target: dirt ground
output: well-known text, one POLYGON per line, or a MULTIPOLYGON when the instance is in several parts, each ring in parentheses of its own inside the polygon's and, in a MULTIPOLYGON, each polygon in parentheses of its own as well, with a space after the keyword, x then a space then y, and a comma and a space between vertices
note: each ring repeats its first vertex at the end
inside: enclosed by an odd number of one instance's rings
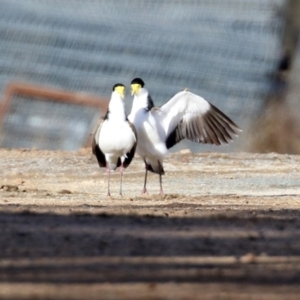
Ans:
POLYGON ((72 152, 25 150, 1 150, 0 152, 0 229, 0 299, 207 299, 300 299, 300 156, 269 154, 232 153, 228 154, 212 153, 193 154, 186 150, 171 155, 165 160, 164 196, 159 195, 158 175, 149 174, 148 196, 141 195, 145 167, 138 156, 124 173, 123 197, 118 196, 119 182, 119 171, 111 176, 111 199, 106 196, 107 183, 105 170, 99 168, 89 149, 72 152))

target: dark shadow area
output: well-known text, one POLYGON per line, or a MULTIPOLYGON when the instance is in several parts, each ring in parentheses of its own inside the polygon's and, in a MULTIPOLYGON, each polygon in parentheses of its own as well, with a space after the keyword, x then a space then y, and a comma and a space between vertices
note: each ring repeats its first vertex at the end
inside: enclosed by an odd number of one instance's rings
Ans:
POLYGON ((165 282, 169 281, 184 282, 248 282, 260 284, 300 284, 300 219, 298 210, 264 211, 236 211, 227 216, 225 212, 209 217, 164 217, 129 215, 89 214, 76 213, 68 215, 23 213, 0 213, 0 234, 0 282, 43 282, 66 283, 121 282, 165 282))

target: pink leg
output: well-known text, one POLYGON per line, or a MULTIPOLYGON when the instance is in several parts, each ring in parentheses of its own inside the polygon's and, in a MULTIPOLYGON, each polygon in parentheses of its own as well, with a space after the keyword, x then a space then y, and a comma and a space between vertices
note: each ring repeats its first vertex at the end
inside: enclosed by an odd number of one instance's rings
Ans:
POLYGON ((108 178, 107 194, 108 198, 109 197, 111 196, 110 191, 110 171, 108 163, 107 162, 106 169, 106 170, 108 178))
POLYGON ((159 174, 160 189, 160 195, 164 195, 164 194, 162 186, 162 176, 163 175, 159 174))
POLYGON ((158 161, 159 169, 159 177, 160 191, 160 195, 164 195, 162 184, 162 177, 163 169, 162 165, 160 161, 158 161))
POLYGON ((123 163, 121 163, 120 170, 120 189, 119 193, 122 197, 122 184, 123 172, 124 170, 123 163))
POLYGON ((146 166, 145 177, 144 182, 144 186, 142 192, 142 194, 147 194, 148 193, 147 190, 146 186, 147 182, 147 172, 148 174, 147 164, 146 166))

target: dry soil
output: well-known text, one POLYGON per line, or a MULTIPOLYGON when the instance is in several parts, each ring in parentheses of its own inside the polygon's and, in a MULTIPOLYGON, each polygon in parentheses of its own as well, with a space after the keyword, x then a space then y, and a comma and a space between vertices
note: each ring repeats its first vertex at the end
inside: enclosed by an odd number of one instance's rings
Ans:
POLYGON ((25 150, 1 150, 0 151, 0 229, 0 299, 186 299, 300 299, 300 156, 268 154, 233 153, 229 154, 211 153, 193 154, 186 150, 169 156, 164 165, 166 174, 163 178, 165 195, 159 195, 158 175, 149 174, 148 195, 141 195, 144 173, 143 161, 137 156, 125 172, 122 197, 118 195, 119 187, 119 174, 118 169, 111 177, 111 199, 106 196, 107 181, 105 170, 99 168, 89 149, 72 152, 25 150))

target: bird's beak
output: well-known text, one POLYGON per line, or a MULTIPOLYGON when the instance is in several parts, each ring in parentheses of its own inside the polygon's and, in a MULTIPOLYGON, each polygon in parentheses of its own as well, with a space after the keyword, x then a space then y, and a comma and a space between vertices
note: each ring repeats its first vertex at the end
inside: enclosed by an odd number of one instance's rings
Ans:
POLYGON ((131 87, 131 94, 132 96, 137 94, 139 91, 141 87, 141 85, 139 84, 132 84, 131 87))
POLYGON ((116 87, 115 91, 118 93, 124 98, 125 94, 125 87, 123 86, 120 86, 116 87))

